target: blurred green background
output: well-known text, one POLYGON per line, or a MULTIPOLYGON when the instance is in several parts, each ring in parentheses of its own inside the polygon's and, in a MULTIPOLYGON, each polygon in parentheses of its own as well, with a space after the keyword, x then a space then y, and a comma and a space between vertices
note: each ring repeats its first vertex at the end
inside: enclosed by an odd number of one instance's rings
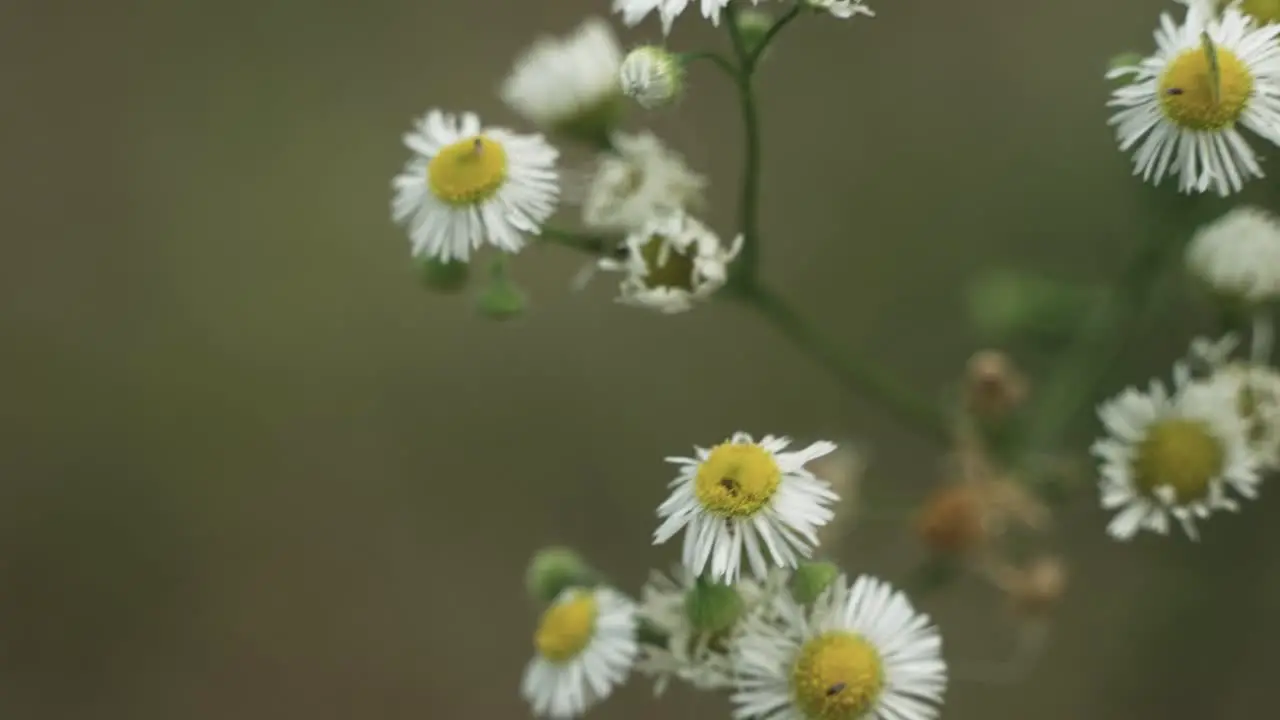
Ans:
MULTIPOLYGON (((856 440, 873 448, 872 491, 911 507, 937 479, 938 453, 833 381, 754 318, 727 304, 668 319, 613 305, 607 279, 576 295, 567 286, 584 259, 550 247, 522 254, 515 273, 536 301, 530 315, 504 326, 474 318, 468 297, 433 297, 417 285, 404 233, 389 222, 389 180, 406 158, 399 137, 428 107, 478 110, 489 122, 516 123, 494 93, 511 60, 539 31, 564 32, 606 0, 507 2, 223 0, 219 2, 11 0, 0 6, 0 110, 6 191, 0 195, 8 253, 0 268, 4 395, 0 459, 0 716, 18 719, 527 718, 517 692, 535 614, 520 585, 528 553, 549 541, 578 545, 630 590, 677 551, 648 545, 669 472, 660 459, 740 430, 856 440)), ((789 29, 761 72, 766 151, 763 213, 766 277, 848 348, 880 358, 927 391, 942 394, 980 343, 957 300, 971 274, 994 263, 1024 265, 1078 280, 1106 280, 1149 228, 1174 186, 1151 189, 1133 179, 1105 124, 1105 61, 1117 51, 1147 49, 1161 3, 881 0, 875 20, 809 19, 789 29)), ((1046 657, 1018 684, 965 682, 1013 647, 998 595, 970 580, 923 603, 941 622, 957 677, 944 716, 1051 720, 1257 717, 1269 705, 1280 590, 1275 497, 1209 524, 1204 541, 1109 542, 1091 490, 1056 519, 1073 578, 1046 657)), ((710 68, 698 68, 678 109, 631 123, 652 125, 714 179, 708 220, 731 233, 741 135, 730 90, 710 68)), ((1181 300, 1141 329, 1112 386, 1160 373, 1202 322, 1193 305, 1181 300)), ((899 523, 862 525, 839 551, 848 569, 901 578, 922 555, 899 523)), ((721 699, 676 692, 654 705, 646 682, 636 680, 596 717, 725 717, 721 699)), ((721 47, 724 39, 692 14, 677 23, 673 48, 721 47)), ((629 42, 658 39, 654 21, 622 36, 629 42)), ((1249 197, 1274 200, 1276 185, 1256 184, 1249 197)))

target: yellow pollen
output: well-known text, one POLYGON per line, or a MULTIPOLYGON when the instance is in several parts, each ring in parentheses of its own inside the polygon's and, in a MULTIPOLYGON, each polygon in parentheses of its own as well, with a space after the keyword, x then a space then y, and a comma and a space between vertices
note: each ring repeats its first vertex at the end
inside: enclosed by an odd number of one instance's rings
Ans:
POLYGON ((714 447, 699 467, 695 479, 695 494, 701 506, 709 512, 726 517, 749 517, 760 511, 774 495, 780 483, 782 472, 771 454, 759 445, 726 443, 714 447))
POLYGON ((1221 443, 1212 433, 1206 424, 1197 420, 1177 418, 1160 421, 1151 426, 1145 438, 1138 444, 1133 462, 1135 484, 1150 495, 1159 487, 1168 486, 1174 490, 1178 505, 1204 498, 1208 493, 1210 481, 1221 473, 1224 463, 1224 451, 1221 443))
POLYGON ((808 720, 857 720, 864 717, 875 705, 884 689, 885 681, 882 659, 878 650, 859 634, 841 631, 831 631, 813 638, 802 647, 792 670, 791 685, 796 705, 808 720))
POLYGON ((655 235, 640 249, 648 273, 644 279, 645 286, 652 289, 666 288, 692 291, 694 283, 694 261, 691 247, 688 251, 680 251, 664 237, 655 235))
POLYGON ((456 206, 473 205, 489 199, 502 187, 507 175, 507 154, 502 144, 485 136, 481 135, 464 139, 443 147, 429 162, 427 168, 427 180, 431 192, 444 203, 456 206))
POLYGON ((1219 95, 1215 103, 1211 82, 1209 60, 1203 48, 1199 47, 1185 51, 1170 62, 1159 81, 1159 99, 1165 116, 1181 128, 1198 131, 1217 131, 1233 125, 1241 116, 1253 92, 1254 80, 1248 68, 1234 52, 1218 44, 1216 48, 1219 68, 1219 95))
POLYGON ((585 649, 593 635, 598 608, 594 595, 589 592, 581 592, 572 599, 552 605, 545 611, 534 636, 535 647, 540 655, 554 663, 564 663, 576 657, 585 649))
POLYGON ((1266 25, 1280 21, 1280 0, 1243 0, 1241 7, 1244 13, 1250 16, 1257 21, 1259 25, 1266 25))

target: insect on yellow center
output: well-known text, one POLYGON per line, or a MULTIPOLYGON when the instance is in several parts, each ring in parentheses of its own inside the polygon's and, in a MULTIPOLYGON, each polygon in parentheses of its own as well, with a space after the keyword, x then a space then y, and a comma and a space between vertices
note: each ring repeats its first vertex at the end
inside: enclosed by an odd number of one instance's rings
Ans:
POLYGON ((554 663, 564 663, 576 657, 586 648, 592 637, 598 612, 598 607, 594 594, 583 592, 567 600, 553 605, 545 611, 534 636, 535 648, 540 655, 554 663))
POLYGON ((645 286, 651 289, 671 289, 692 291, 694 284, 694 263, 693 248, 681 250, 667 238, 655 234, 641 247, 641 255, 646 266, 645 286))
POLYGON ((458 141, 442 148, 429 162, 427 168, 427 181, 431 192, 443 202, 456 206, 472 205, 490 199, 503 184, 507 176, 508 160, 505 148, 497 141, 484 135, 480 135, 458 141))
POLYGON ((834 631, 822 634, 808 641, 801 649, 792 669, 791 686, 796 705, 808 720, 857 720, 866 716, 878 700, 885 686, 883 663, 879 651, 860 635, 850 632, 834 631))
POLYGON ((1280 22, 1280 0, 1243 0, 1241 7, 1242 11, 1256 20, 1260 26, 1280 22))
POLYGON ((781 470, 771 454, 759 445, 726 443, 714 447, 699 467, 695 479, 695 494, 699 502, 708 512, 727 517, 749 517, 760 511, 776 493, 781 480, 781 470))
POLYGON ((1162 486, 1172 487, 1179 505, 1206 497, 1212 480, 1222 472, 1225 458, 1222 444, 1213 434, 1207 424, 1197 420, 1175 418, 1157 422, 1150 427, 1146 436, 1137 446, 1132 467, 1136 486, 1149 494, 1162 486))
POLYGON ((1216 46, 1219 80, 1217 98, 1214 94, 1209 57, 1204 48, 1198 46, 1182 53, 1169 63, 1158 83, 1160 102, 1165 116, 1181 128, 1198 131, 1217 131, 1233 125, 1242 115, 1253 92, 1254 80, 1248 68, 1234 52, 1221 46, 1216 46))

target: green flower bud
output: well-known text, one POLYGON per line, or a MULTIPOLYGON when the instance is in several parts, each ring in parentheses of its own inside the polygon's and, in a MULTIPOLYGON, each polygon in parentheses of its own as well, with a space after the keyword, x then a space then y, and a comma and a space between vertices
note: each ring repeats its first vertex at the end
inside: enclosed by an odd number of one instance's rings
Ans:
POLYGON ((762 10, 751 8, 740 11, 736 18, 736 27, 748 51, 753 52, 760 46, 774 22, 773 16, 762 10))
POLYGON ((969 285, 967 301, 970 318, 980 332, 1002 343, 1021 340, 1030 342, 1047 350, 1056 349, 1071 339, 1105 299, 1105 292, 1097 288, 1072 285, 1013 271, 999 270, 982 275, 969 285))
POLYGON ((693 627, 702 632, 713 634, 722 634, 732 629, 741 617, 744 607, 743 599, 733 586, 708 582, 699 578, 692 589, 687 593, 685 600, 686 613, 693 627))
POLYGON ((477 299, 477 309, 482 315, 498 321, 508 320, 523 314, 527 303, 524 293, 510 281, 506 271, 505 257, 498 257, 491 267, 491 276, 488 286, 477 299))
POLYGON ((419 262, 421 280, 428 289, 443 293, 453 293, 465 288, 468 283, 470 275, 469 266, 467 262, 453 261, 444 262, 431 258, 419 262))
POLYGON ((596 574, 574 550, 561 546, 551 546, 539 550, 531 559, 526 571, 526 588, 531 598, 540 603, 549 603, 569 587, 592 587, 599 581, 596 574))
POLYGON ((820 596, 840 574, 839 568, 834 563, 819 561, 802 563, 795 571, 790 580, 790 590, 794 599, 798 602, 804 604, 810 604, 820 596))

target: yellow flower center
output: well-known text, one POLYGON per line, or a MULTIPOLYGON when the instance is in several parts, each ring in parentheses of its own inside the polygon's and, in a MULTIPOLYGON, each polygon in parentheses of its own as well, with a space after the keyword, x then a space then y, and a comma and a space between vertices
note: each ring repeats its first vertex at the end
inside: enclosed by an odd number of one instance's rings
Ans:
POLYGON ((588 592, 582 592, 569 600, 554 604, 545 611, 534 636, 535 647, 541 656, 554 663, 563 663, 573 659, 586 648, 592 637, 599 608, 594 595, 588 592))
POLYGON ((1175 418, 1161 421, 1151 426, 1146 437, 1138 444, 1133 463, 1133 469, 1136 486, 1150 494, 1160 487, 1169 486, 1174 490, 1177 503, 1182 504, 1204 498, 1208 493, 1210 481, 1221 473, 1224 463, 1224 449, 1207 424, 1197 420, 1175 418))
POLYGON ((760 511, 774 495, 780 483, 782 472, 771 454, 759 445, 726 443, 714 447, 698 468, 695 480, 695 494, 703 508, 714 514, 730 517, 749 517, 760 511))
POLYGON ((808 720, 856 720, 865 716, 874 707, 884 688, 885 680, 882 659, 877 649, 861 636, 851 632, 831 631, 813 638, 802 647, 792 670, 791 684, 796 705, 808 720))
POLYGON ((649 289, 672 289, 692 291, 694 282, 694 260, 692 249, 682 251, 678 249, 667 238, 655 235, 640 249, 647 271, 644 283, 649 289))
POLYGON ((1260 26, 1280 21, 1280 0, 1243 0, 1241 7, 1244 13, 1255 19, 1260 26))
POLYGON ((1160 102, 1166 117, 1181 128, 1199 131, 1216 131, 1233 125, 1244 111, 1253 91, 1254 80, 1248 68, 1234 52, 1220 45, 1215 48, 1218 61, 1219 81, 1218 96, 1215 101, 1211 80, 1209 59, 1204 49, 1200 47, 1184 51, 1169 63, 1159 81, 1160 102))
POLYGON ((508 161, 505 149, 499 142, 481 135, 464 139, 441 148, 430 160, 427 167, 427 180, 431 192, 445 203, 456 206, 473 205, 489 199, 500 189, 506 179, 508 161))

